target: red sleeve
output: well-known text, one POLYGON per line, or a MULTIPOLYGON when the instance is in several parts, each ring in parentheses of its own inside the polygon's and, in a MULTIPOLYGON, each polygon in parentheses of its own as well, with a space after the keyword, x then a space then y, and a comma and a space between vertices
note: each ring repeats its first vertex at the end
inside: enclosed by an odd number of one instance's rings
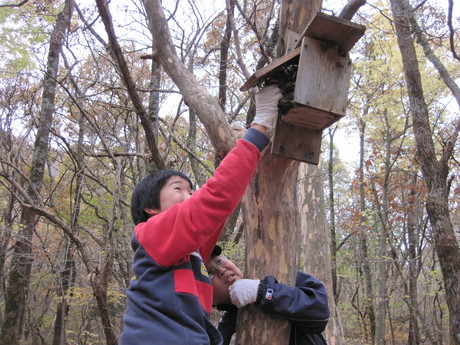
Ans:
POLYGON ((244 192, 252 177, 260 157, 260 152, 255 146, 244 140, 239 140, 236 147, 229 152, 210 179, 188 199, 181 203, 173 206, 168 210, 150 218, 147 222, 138 224, 135 229, 136 238, 152 258, 159 264, 165 266, 171 266, 194 251, 199 250, 205 262, 213 250, 227 219, 236 207, 243 196, 244 192))

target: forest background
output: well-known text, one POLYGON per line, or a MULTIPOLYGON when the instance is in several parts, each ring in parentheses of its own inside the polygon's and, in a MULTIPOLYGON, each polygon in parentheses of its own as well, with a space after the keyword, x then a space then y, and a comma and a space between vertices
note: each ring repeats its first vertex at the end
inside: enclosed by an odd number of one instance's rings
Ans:
MULTIPOLYGON (((214 146, 214 134, 186 104, 181 93, 152 55, 152 38, 142 1, 75 1, 68 0, 12 1, 0 0, 0 163, 0 306, 1 344, 116 344, 122 325, 126 290, 132 275, 130 267, 133 255, 130 244, 133 227, 129 210, 130 194, 134 185, 148 172, 165 166, 186 172, 199 187, 212 174, 225 149, 214 146)), ((448 305, 460 268, 454 260, 450 278, 443 269, 438 238, 448 226, 437 230, 428 209, 433 183, 424 169, 420 143, 416 138, 411 91, 406 87, 407 70, 402 60, 395 21, 395 4, 404 1, 368 1, 352 19, 368 28, 351 53, 353 65, 347 117, 323 132, 323 151, 319 166, 301 164, 297 177, 299 211, 307 217, 315 217, 315 227, 301 223, 305 235, 295 255, 301 257, 297 268, 316 274, 329 288, 335 319, 326 333, 331 344, 450 344, 452 321, 460 316, 448 305), (314 190, 316 213, 312 214, 308 204, 314 190), (327 250, 315 250, 311 243, 320 243, 327 250)), ((246 126, 253 113, 252 92, 242 92, 238 89, 253 72, 276 57, 272 38, 276 37, 279 1, 181 1, 163 2, 177 55, 202 86, 218 100, 227 123, 237 132, 246 126)), ((458 253, 459 225, 458 142, 460 96, 457 88, 460 72, 458 50, 460 19, 451 0, 411 2, 410 18, 433 145, 445 178, 445 198, 452 232, 447 243, 458 253)), ((237 210, 225 228, 221 242, 233 260, 245 265, 244 213, 237 210)), ((323 13, 338 15, 347 2, 323 2, 323 13)))

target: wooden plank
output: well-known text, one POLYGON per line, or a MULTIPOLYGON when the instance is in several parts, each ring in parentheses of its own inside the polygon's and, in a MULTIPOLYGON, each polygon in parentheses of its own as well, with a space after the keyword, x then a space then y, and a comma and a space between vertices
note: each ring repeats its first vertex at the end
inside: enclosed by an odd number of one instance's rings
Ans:
POLYGON ((246 91, 255 86, 267 76, 271 73, 275 71, 279 68, 295 59, 300 55, 301 47, 298 47, 287 54, 278 59, 274 60, 273 62, 258 70, 240 87, 240 91, 246 91))
POLYGON ((320 157, 321 150, 322 130, 316 130, 297 126, 281 121, 279 117, 278 119, 272 145, 271 153, 311 164, 318 165, 320 157))
MULTIPOLYGON (((315 39, 339 45, 339 55, 346 55, 356 43, 361 38, 365 31, 365 26, 357 24, 345 19, 328 15, 319 11, 316 16, 310 24, 304 30, 301 36, 315 39)), ((300 47, 301 42, 300 40, 296 45, 300 47)))
POLYGON ((321 41, 305 37, 299 62, 294 97, 294 102, 342 117, 345 113, 348 101, 348 92, 350 80, 351 68, 351 59, 347 56, 341 56, 337 55, 338 45, 330 45, 321 41))
POLYGON ((322 0, 282 0, 279 13, 280 22, 279 25, 279 37, 280 35, 279 48, 280 54, 284 55, 293 50, 298 46, 297 42, 303 38, 298 36, 300 36, 304 30, 314 18, 317 12, 321 10, 321 6, 322 0), (296 35, 298 39, 293 40, 296 35))
POLYGON ((291 108, 282 118, 283 121, 293 125, 304 127, 312 129, 321 130, 326 128, 330 126, 345 115, 342 115, 326 112, 323 110, 310 107, 299 106, 291 108))

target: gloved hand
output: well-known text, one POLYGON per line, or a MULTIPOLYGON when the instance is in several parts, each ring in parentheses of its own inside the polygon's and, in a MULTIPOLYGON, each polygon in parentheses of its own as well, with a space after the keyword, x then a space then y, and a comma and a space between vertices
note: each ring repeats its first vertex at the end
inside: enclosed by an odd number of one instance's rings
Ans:
POLYGON ((272 84, 261 89, 255 96, 256 110, 256 114, 254 119, 252 123, 258 124, 270 128, 270 129, 274 127, 278 113, 278 101, 283 97, 280 89, 278 85, 272 84))
POLYGON ((255 302, 257 300, 258 288, 261 280, 245 279, 240 279, 230 286, 229 291, 230 296, 232 304, 233 304, 239 308, 255 302))

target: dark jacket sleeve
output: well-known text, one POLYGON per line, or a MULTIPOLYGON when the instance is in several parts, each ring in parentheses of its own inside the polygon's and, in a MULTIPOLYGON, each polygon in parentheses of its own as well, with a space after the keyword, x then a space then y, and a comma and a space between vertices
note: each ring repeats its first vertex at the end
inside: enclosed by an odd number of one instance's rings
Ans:
POLYGON ((217 327, 223 338, 223 345, 229 345, 232 337, 235 332, 237 317, 238 311, 236 307, 233 307, 224 312, 220 320, 219 319, 218 327, 217 327))
POLYGON ((326 289, 322 283, 310 275, 299 271, 296 276, 296 283, 294 287, 279 283, 272 275, 268 276, 261 280, 259 287, 257 302, 263 311, 273 316, 289 320, 297 329, 309 333, 319 333, 323 332, 327 324, 329 317, 329 312, 326 289))

